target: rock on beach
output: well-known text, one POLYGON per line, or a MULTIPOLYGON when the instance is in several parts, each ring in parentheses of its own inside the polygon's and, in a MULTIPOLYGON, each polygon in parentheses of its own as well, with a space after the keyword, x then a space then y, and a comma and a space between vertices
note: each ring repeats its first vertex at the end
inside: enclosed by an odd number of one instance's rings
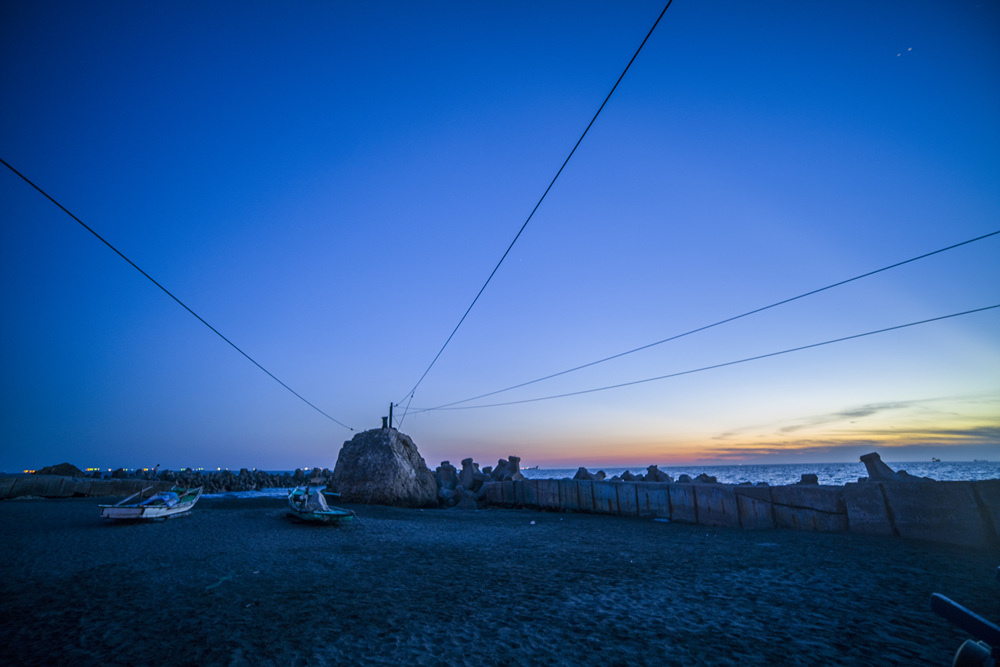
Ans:
POLYGON ((405 507, 426 507, 438 505, 438 486, 434 475, 429 469, 412 440, 406 435, 393 428, 371 430, 356 434, 351 440, 344 443, 337 460, 331 484, 334 490, 340 493, 342 501, 405 507))

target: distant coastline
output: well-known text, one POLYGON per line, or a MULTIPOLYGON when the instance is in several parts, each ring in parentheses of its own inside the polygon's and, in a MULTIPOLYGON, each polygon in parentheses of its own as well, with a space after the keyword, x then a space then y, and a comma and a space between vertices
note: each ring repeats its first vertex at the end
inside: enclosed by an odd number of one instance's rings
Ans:
MULTIPOLYGON (((838 485, 856 481, 867 474, 861 462, 847 463, 787 463, 765 464, 755 463, 722 465, 658 466, 660 470, 675 477, 685 473, 693 477, 703 473, 716 477, 720 483, 732 484, 765 482, 773 486, 797 483, 803 474, 817 474, 820 484, 838 485)), ((979 460, 965 461, 886 461, 893 469, 902 469, 917 477, 927 477, 940 481, 973 481, 1000 478, 1000 461, 979 460)), ((300 481, 313 471, 330 470, 315 467, 280 470, 213 468, 186 468, 179 471, 161 470, 153 476, 155 468, 116 469, 133 478, 156 479, 165 474, 169 477, 182 473, 208 475, 220 473, 239 474, 241 470, 248 470, 250 475, 262 474, 274 477, 296 478, 296 472, 300 471, 300 481)), ((531 466, 521 466, 521 473, 528 479, 572 478, 580 467, 531 466)), ((585 466, 591 472, 604 471, 609 479, 627 472, 634 474, 645 473, 647 466, 620 466, 585 466)), ((86 476, 103 479, 111 478, 113 470, 90 468, 84 470, 86 476)), ((21 470, 0 472, 0 476, 21 476, 33 473, 21 470)))

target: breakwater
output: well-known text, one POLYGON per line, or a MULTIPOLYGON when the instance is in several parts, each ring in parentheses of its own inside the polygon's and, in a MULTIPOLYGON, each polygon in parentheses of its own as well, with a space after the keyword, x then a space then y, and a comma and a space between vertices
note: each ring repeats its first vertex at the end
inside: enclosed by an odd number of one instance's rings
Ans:
POLYGON ((204 472, 188 469, 180 471, 137 471, 130 473, 116 471, 110 478, 85 476, 78 468, 70 468, 78 474, 41 474, 0 476, 0 500, 27 496, 49 498, 126 496, 150 487, 156 490, 168 490, 174 486, 193 487, 202 486, 205 494, 239 491, 257 491, 273 488, 289 488, 310 483, 326 485, 333 474, 327 469, 315 468, 311 471, 297 470, 293 473, 269 473, 264 471, 243 469, 237 472, 229 470, 204 472))
POLYGON ((55 475, 17 475, 0 477, 0 499, 9 499, 23 497, 55 498, 128 496, 151 487, 154 491, 168 490, 174 485, 170 482, 141 479, 100 479, 55 475))
POLYGON ((890 536, 980 548, 1000 547, 1000 479, 968 482, 911 481, 867 481, 835 486, 800 484, 784 486, 742 485, 690 482, 642 482, 565 479, 524 479, 485 483, 482 498, 486 505, 617 515, 756 530, 776 528, 825 532, 849 532, 890 536))

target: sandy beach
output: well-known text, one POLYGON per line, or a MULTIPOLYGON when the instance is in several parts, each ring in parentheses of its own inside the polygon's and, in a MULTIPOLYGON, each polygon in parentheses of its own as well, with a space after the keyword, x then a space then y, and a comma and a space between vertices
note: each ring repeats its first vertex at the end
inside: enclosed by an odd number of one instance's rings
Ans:
POLYGON ((291 665, 396 664, 440 665, 633 664, 683 665, 854 664, 947 665, 966 635, 929 610, 929 596, 937 591, 997 622, 1000 616, 999 554, 855 535, 721 529, 614 517, 515 510, 412 510, 352 505, 363 522, 341 527, 294 524, 284 519, 284 500, 204 498, 190 515, 156 524, 120 525, 101 521, 96 499, 12 500, 0 503, 3 663, 17 665, 291 665))

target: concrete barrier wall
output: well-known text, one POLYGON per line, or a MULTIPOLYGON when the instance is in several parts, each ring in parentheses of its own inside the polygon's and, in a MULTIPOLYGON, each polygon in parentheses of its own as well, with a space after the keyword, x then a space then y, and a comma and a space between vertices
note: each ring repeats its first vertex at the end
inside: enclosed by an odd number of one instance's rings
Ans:
POLYGON ((965 482, 874 482, 852 483, 841 486, 801 485, 779 486, 741 486, 721 484, 590 481, 563 479, 488 483, 482 496, 487 504, 650 518, 663 518, 678 522, 756 530, 777 528, 825 532, 850 532, 890 536, 979 548, 1000 548, 1000 480, 965 482))
POLYGON ((93 497, 125 497, 151 486, 154 490, 169 490, 172 486, 170 482, 127 479, 99 479, 50 475, 0 476, 0 499, 8 499, 28 496, 47 498, 93 497))

